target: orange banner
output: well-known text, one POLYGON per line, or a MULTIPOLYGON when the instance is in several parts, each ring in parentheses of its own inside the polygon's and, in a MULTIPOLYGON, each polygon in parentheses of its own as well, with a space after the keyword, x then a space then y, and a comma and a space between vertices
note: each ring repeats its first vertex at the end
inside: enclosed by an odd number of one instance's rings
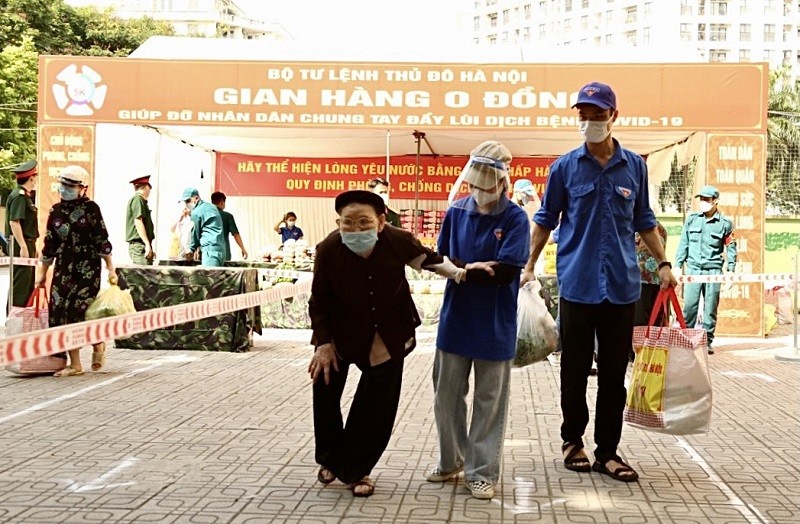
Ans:
POLYGON ((39 126, 38 186, 37 191, 38 219, 41 244, 45 230, 49 211, 55 203, 60 201, 60 197, 57 191, 58 184, 57 179, 62 169, 69 165, 77 165, 86 169, 90 175, 90 182, 88 192, 90 199, 92 194, 94 166, 94 133, 95 129, 93 125, 69 125, 53 124, 39 126))
MULTIPOLYGON (((289 158, 257 156, 228 153, 217 153, 216 188, 230 196, 295 196, 330 197, 347 190, 365 189, 370 179, 386 177, 386 158, 289 158)), ((417 171, 416 156, 390 156, 389 175, 391 190, 390 197, 397 199, 412 199, 416 197, 434 200, 447 200, 451 188, 469 157, 438 157, 422 156, 417 171)), ((511 182, 523 178, 531 181, 539 194, 543 193, 549 171, 549 166, 556 159, 549 157, 522 157, 513 159, 510 169, 511 182)))
POLYGON ((558 130, 577 126, 575 111, 570 109, 581 86, 597 78, 613 86, 622 105, 615 129, 765 132, 768 64, 470 64, 346 63, 159 60, 121 58, 42 56, 40 60, 39 121, 100 122, 151 124, 232 126, 322 127, 397 129, 419 128, 483 130, 558 130))
MULTIPOLYGON (((737 243, 736 273, 753 274, 763 273, 764 269, 765 171, 765 137, 761 135, 709 135, 707 149, 708 168, 707 181, 720 191, 719 210, 734 222, 734 233, 737 243)), ((763 283, 746 283, 722 284, 719 308, 717 333, 721 335, 741 335, 760 336, 764 335, 763 306, 763 283)))

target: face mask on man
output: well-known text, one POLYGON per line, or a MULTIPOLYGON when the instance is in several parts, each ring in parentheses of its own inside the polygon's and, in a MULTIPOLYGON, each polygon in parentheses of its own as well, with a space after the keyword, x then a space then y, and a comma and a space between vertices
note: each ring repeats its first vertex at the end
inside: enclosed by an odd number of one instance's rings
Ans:
POLYGON ((186 205, 186 209, 190 210, 188 211, 192 211, 195 209, 196 205, 196 203, 194 202, 188 202, 184 205, 186 205))
POLYGON ((604 121, 597 121, 585 120, 579 122, 579 132, 589 143, 599 143, 606 139, 610 133, 610 129, 607 126, 611 119, 604 121))
POLYGON ((472 189, 471 193, 477 205, 482 207, 492 203, 499 199, 499 194, 496 192, 491 192, 482 190, 476 187, 472 189))
POLYGON ((701 211, 701 212, 706 213, 710 211, 713 207, 713 203, 708 201, 700 201, 699 207, 701 211))
POLYGON ((343 231, 340 233, 343 244, 356 254, 363 254, 373 249, 378 239, 378 234, 377 227, 369 230, 354 232, 345 232, 343 231))
POLYGON ((59 194, 62 200, 69 201, 77 199, 80 195, 80 188, 78 187, 60 185, 58 189, 59 194))

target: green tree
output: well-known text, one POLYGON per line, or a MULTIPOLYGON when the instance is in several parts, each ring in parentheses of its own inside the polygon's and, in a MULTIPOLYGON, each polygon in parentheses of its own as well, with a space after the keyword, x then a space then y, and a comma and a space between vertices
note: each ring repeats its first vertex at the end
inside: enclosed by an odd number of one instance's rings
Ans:
MULTIPOLYGON (((36 156, 36 100, 38 87, 37 82, 37 53, 31 34, 23 37, 19 45, 8 45, 0 51, 0 101, 0 167, 21 162, 36 156)), ((17 183, 6 169, 0 177, 0 197, 4 203, 8 193, 17 183)))
POLYGON ((787 69, 771 72, 768 108, 769 114, 767 124, 768 133, 767 137, 766 190, 769 211, 783 214, 800 215, 800 89, 791 82, 787 69))

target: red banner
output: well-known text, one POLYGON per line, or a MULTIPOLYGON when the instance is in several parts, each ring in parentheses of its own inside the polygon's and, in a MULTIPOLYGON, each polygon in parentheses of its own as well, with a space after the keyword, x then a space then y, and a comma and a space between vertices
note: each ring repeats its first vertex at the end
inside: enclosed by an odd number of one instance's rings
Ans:
MULTIPOLYGON (((386 159, 382 157, 342 158, 293 158, 256 156, 228 153, 217 153, 216 188, 229 196, 285 196, 330 197, 351 189, 365 189, 369 180, 377 177, 386 178, 386 159)), ((416 156, 390 156, 389 169, 389 179, 391 187, 391 197, 395 199, 414 199, 418 190, 420 199, 446 200, 454 182, 468 160, 467 156, 432 157, 428 156, 421 157, 417 176, 416 156)), ((510 172, 512 181, 523 178, 530 180, 539 193, 543 192, 553 157, 523 157, 512 160, 510 172)))

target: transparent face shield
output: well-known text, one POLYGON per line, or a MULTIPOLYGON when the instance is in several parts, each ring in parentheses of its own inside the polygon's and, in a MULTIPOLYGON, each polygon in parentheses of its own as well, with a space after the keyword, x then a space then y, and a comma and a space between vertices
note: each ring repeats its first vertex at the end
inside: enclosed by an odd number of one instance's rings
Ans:
POLYGON ((507 164, 499 160, 481 156, 472 156, 465 165, 449 193, 448 202, 450 206, 475 211, 484 214, 498 214, 503 212, 509 203, 508 193, 510 182, 507 164))

